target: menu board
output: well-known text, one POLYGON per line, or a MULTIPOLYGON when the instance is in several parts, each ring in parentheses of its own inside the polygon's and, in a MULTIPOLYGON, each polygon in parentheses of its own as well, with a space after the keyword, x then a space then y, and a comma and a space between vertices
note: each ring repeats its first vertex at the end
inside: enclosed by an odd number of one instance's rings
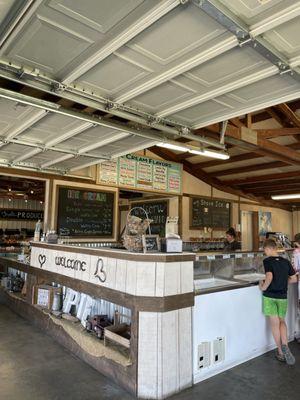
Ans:
POLYGON ((191 203, 190 207, 191 211, 190 228, 205 228, 203 227, 226 230, 231 226, 231 203, 228 201, 210 199, 194 197, 195 198, 191 198, 191 203))
POLYGON ((103 183, 110 184, 117 184, 118 176, 118 164, 116 160, 112 160, 114 161, 106 161, 102 162, 101 166, 100 175, 100 179, 103 183))
POLYGON ((152 159, 147 157, 129 154, 115 160, 102 162, 99 166, 98 183, 102 185, 111 185, 136 189, 141 189, 169 193, 180 194, 182 185, 182 165, 161 160, 152 159))
POLYGON ((129 186, 135 186, 136 182, 136 161, 129 158, 121 157, 119 160, 119 183, 120 185, 129 186))
POLYGON ((115 195, 113 192, 97 191, 92 191, 85 189, 70 188, 64 187, 60 187, 58 193, 58 205, 57 228, 58 234, 62 236, 83 237, 113 237, 115 195))
MULTIPOLYGON (((151 228, 151 234, 157 234, 155 235, 165 236, 165 228, 166 222, 168 215, 168 200, 163 200, 159 201, 143 202, 131 203, 132 208, 135 207, 141 207, 147 212, 149 219, 153 220, 150 226, 151 228)), ((145 213, 139 208, 132 210, 132 215, 138 216, 143 219, 145 218, 145 213)), ((149 229, 148 232, 149 234, 149 229)))

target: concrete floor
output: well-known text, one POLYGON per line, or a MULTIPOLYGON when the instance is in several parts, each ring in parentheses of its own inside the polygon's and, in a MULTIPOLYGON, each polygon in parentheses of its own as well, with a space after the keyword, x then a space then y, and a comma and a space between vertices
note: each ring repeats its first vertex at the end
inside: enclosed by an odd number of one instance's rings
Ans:
MULTIPOLYGON (((118 399, 127 400, 133 398, 112 382, 75 357, 42 332, 0 304, 0 400, 87 400, 118 399)), ((292 342, 291 347, 299 361, 293 368, 275 361, 273 351, 197 385, 171 398, 175 400, 183 399, 188 400, 196 399, 215 400, 252 400, 256 399, 275 400, 294 400, 299 397, 300 389, 300 345, 292 342)))

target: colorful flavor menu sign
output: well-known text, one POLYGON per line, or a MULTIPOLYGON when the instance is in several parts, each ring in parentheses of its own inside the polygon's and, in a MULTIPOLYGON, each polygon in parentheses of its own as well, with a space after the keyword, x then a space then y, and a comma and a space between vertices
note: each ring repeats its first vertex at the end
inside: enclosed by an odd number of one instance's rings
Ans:
POLYGON ((182 168, 181 164, 172 163, 167 161, 153 159, 146 157, 129 154, 115 160, 102 162, 99 167, 98 182, 100 184, 112 185, 130 188, 151 190, 169 193, 181 193, 182 172, 182 168))

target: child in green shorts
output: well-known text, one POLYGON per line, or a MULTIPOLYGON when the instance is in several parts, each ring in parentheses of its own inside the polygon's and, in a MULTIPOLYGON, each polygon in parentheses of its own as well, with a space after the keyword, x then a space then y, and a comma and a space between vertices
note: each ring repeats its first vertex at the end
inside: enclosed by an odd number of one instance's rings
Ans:
POLYGON ((260 283, 260 288, 263 292, 263 312, 269 319, 273 336, 278 349, 276 357, 279 361, 283 361, 290 365, 295 365, 295 359, 288 347, 287 326, 286 327, 285 317, 287 309, 287 295, 288 283, 297 282, 298 279, 290 262, 286 259, 278 255, 276 242, 271 239, 267 239, 264 244, 264 251, 267 257, 264 261, 264 267, 266 275, 265 281, 260 283))

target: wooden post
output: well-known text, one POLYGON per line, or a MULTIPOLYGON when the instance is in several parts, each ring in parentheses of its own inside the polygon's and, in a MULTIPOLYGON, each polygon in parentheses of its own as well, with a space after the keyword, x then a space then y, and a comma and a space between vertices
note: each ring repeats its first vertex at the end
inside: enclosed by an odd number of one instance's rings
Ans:
POLYGON ((259 249, 259 219, 258 212, 256 211, 252 213, 252 233, 253 251, 258 251, 259 249))

